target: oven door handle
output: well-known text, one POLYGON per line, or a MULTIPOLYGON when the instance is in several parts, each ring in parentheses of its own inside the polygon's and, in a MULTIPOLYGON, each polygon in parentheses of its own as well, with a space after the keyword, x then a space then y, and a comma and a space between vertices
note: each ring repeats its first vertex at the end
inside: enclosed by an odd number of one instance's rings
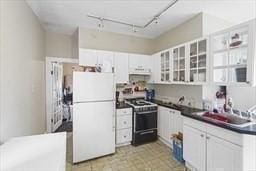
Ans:
POLYGON ((154 132, 152 129, 151 131, 141 132, 140 135, 149 134, 155 133, 154 132))
POLYGON ((140 115, 141 114, 148 114, 157 112, 157 110, 152 111, 142 112, 137 112, 135 113, 140 115))

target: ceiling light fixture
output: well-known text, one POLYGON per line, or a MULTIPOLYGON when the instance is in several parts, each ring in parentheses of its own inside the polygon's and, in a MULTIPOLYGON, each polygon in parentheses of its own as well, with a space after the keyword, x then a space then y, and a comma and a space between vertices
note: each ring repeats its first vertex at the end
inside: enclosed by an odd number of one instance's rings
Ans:
POLYGON ((137 31, 134 25, 132 27, 133 32, 136 33, 137 31))
POLYGON ((105 18, 93 15, 88 14, 87 17, 98 20, 100 21, 99 28, 103 28, 104 27, 103 22, 104 21, 110 22, 118 24, 120 24, 132 27, 133 32, 137 32, 136 28, 140 28, 143 29, 150 25, 153 21, 154 22, 157 24, 159 23, 159 19, 161 15, 171 7, 178 2, 178 0, 174 0, 163 9, 155 15, 154 16, 151 20, 148 21, 145 25, 141 26, 142 25, 137 25, 130 23, 122 21, 109 18, 105 18))

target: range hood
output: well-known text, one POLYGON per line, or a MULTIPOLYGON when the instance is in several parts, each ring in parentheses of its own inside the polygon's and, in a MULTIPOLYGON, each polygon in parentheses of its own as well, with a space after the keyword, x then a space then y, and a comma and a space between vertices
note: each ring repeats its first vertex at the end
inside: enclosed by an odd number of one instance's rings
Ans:
POLYGON ((129 75, 141 75, 150 76, 151 74, 151 69, 139 68, 129 68, 129 75))

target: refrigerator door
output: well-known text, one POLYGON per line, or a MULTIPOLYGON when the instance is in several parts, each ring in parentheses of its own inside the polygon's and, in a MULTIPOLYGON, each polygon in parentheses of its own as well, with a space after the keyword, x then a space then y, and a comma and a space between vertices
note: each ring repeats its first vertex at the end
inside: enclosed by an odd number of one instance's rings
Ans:
POLYGON ((114 77, 113 73, 103 73, 83 72, 74 72, 73 75, 73 99, 74 103, 81 102, 90 102, 105 101, 109 101, 114 100, 114 91, 115 93, 114 86, 114 77))
POLYGON ((86 103, 80 103, 74 104, 73 113, 74 111, 73 120, 73 162, 75 163, 86 160, 110 154, 115 152, 115 122, 114 105, 114 101, 110 101, 108 102, 86 103))

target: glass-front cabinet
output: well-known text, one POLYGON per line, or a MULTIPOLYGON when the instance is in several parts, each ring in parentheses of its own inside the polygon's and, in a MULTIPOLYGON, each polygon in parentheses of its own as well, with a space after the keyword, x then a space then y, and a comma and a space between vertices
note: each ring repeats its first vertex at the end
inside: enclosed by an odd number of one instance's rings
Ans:
POLYGON ((202 83, 207 81, 207 74, 208 68, 207 70, 208 51, 208 47, 207 49, 208 43, 208 39, 206 38, 202 38, 204 39, 195 40, 188 44, 188 48, 189 54, 188 56, 189 64, 188 70, 189 74, 189 82, 193 83, 196 82, 200 82, 202 83))
POLYGON ((176 47, 172 49, 173 72, 173 82, 185 82, 186 80, 186 45, 183 45, 176 47))
POLYGON ((255 61, 255 47, 253 47, 255 39, 255 31, 253 31, 253 26, 251 22, 250 22, 237 26, 231 28, 217 33, 211 36, 211 53, 212 63, 212 78, 213 82, 221 84, 239 84, 243 83, 250 84, 252 80, 253 74, 253 69, 255 69, 254 63, 255 61))
POLYGON ((162 51, 160 55, 161 59, 161 82, 169 82, 171 81, 170 76, 171 78, 170 73, 170 59, 171 61, 170 52, 168 51, 163 51, 163 53, 162 51))

